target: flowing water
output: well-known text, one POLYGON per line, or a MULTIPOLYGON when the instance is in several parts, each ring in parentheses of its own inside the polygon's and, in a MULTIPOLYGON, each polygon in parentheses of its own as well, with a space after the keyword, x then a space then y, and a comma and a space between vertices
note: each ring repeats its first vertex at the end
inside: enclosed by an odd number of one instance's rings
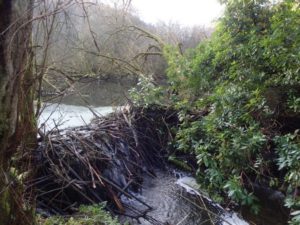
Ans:
POLYGON ((64 129, 64 128, 80 126, 88 124, 95 117, 94 113, 98 116, 104 116, 114 111, 114 108, 110 106, 92 107, 88 108, 83 106, 68 105, 64 104, 51 103, 47 103, 44 108, 39 118, 39 126, 44 130, 48 131, 54 128, 64 129))
POLYGON ((214 224, 219 225, 227 224, 238 225, 248 225, 234 213, 228 213, 218 205, 201 195, 198 189, 195 179, 178 172, 174 173, 174 171, 156 171, 156 177, 145 176, 143 184, 140 193, 135 195, 141 200, 153 208, 150 209, 138 201, 124 197, 122 199, 126 206, 128 206, 126 213, 129 216, 125 217, 121 217, 121 221, 129 220, 130 224, 135 225, 139 224, 144 225, 201 225, 199 224, 208 225, 214 224))
MULTIPOLYGON (((201 195, 196 183, 195 179, 180 172, 158 170, 155 177, 150 177, 149 175, 145 175, 143 183, 138 193, 133 193, 140 201, 127 198, 123 196, 121 198, 126 208, 127 217, 121 216, 120 219, 122 221, 129 220, 132 225, 140 224, 143 225, 200 225, 217 224, 221 225, 225 224, 240 225, 244 225, 249 224, 240 219, 234 214, 227 213, 219 206, 201 195), (203 201, 208 202, 207 206, 203 205, 203 201), (213 214, 207 214, 208 209, 213 214)), ((69 127, 84 125, 90 122, 95 113, 103 116, 113 112, 113 107, 98 107, 88 108, 79 106, 60 104, 47 104, 39 119, 39 125, 46 131, 56 128, 63 129, 69 127)))

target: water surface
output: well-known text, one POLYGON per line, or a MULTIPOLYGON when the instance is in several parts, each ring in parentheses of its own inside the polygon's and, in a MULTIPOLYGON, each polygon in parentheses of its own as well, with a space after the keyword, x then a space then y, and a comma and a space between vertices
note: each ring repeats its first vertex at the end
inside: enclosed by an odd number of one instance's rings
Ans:
POLYGON ((64 129, 70 127, 74 127, 89 124, 91 120, 95 117, 95 113, 98 116, 104 116, 114 111, 115 107, 107 106, 93 107, 89 107, 70 105, 54 103, 48 103, 43 107, 45 107, 40 116, 38 122, 40 128, 42 125, 42 129, 48 131, 56 127, 60 129, 64 129))
POLYGON ((134 195, 153 208, 150 210, 144 205, 134 199, 130 199, 126 197, 122 197, 123 202, 129 206, 126 213, 130 216, 126 218, 122 217, 121 220, 129 220, 131 225, 201 225, 199 224, 206 225, 249 225, 248 223, 238 217, 237 214, 227 212, 220 206, 207 199, 205 201, 210 203, 204 207, 203 202, 203 198, 197 189, 199 186, 194 178, 189 176, 184 175, 178 179, 178 172, 176 172, 177 177, 172 171, 156 171, 156 177, 145 176, 140 193, 134 195), (213 212, 209 215, 207 211, 213 212), (139 214, 141 216, 137 218, 139 214), (134 219, 130 217, 135 217, 134 219))

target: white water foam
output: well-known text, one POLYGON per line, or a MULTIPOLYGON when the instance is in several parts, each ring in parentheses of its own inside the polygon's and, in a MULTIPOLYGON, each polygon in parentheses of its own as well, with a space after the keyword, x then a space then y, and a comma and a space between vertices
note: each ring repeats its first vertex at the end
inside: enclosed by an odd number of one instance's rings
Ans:
POLYGON ((220 220, 222 220, 222 225, 250 225, 246 221, 242 220, 237 213, 233 212, 229 212, 225 210, 222 206, 214 202, 208 197, 203 193, 200 191, 200 187, 198 183, 196 182, 195 178, 186 176, 185 177, 179 178, 176 182, 176 184, 184 188, 187 192, 191 194, 200 196, 210 203, 213 206, 223 212, 220 216, 220 220))
MULTIPOLYGON (((71 127, 75 127, 85 125, 89 123, 94 117, 94 116, 90 109, 86 107, 80 106, 69 105, 53 103, 53 104, 47 103, 38 120, 39 126, 43 125, 46 131, 48 131, 56 127, 56 126, 60 129, 71 127)), ((105 106, 103 107, 93 107, 91 108, 97 115, 104 116, 114 111, 114 108, 110 106, 105 106)))

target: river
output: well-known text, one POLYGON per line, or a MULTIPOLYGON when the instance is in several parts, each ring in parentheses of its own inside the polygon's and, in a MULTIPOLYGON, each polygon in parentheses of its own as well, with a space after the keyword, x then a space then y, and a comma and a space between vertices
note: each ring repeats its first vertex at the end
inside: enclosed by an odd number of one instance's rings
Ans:
POLYGON ((42 127, 42 130, 48 131, 54 129, 54 128, 63 129, 70 127, 82 126, 88 124, 96 116, 93 114, 97 114, 97 116, 104 116, 108 114, 113 112, 116 107, 107 106, 93 107, 87 107, 75 105, 71 105, 54 103, 48 103, 43 106, 42 112, 38 120, 39 127, 42 127))
MULTIPOLYGON (((223 208, 200 193, 199 186, 194 178, 183 172, 174 169, 164 170, 165 171, 160 170, 156 171, 156 177, 145 176, 143 184, 137 196, 153 208, 143 217, 138 219, 131 219, 127 217, 122 217, 123 220, 129 221, 131 225, 137 225, 139 224, 146 225, 201 225, 199 224, 208 225, 248 225, 248 223, 238 217, 237 213, 226 212, 223 208), (207 210, 212 213, 208 215, 207 210), (204 206, 203 202, 207 204, 204 206)), ((122 200, 130 206, 141 211, 146 211, 147 207, 135 200, 124 197, 122 200)), ((136 211, 128 208, 127 213, 132 216, 136 215, 136 211)))

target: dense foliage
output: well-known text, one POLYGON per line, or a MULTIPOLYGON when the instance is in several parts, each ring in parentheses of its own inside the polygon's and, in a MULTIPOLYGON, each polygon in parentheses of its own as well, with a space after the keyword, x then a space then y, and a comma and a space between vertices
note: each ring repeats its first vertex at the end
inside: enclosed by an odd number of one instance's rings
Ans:
POLYGON ((184 55, 172 47, 165 47, 165 55, 169 64, 168 75, 174 104, 181 112, 180 116, 181 124, 177 134, 175 146, 182 151, 196 153, 198 162, 198 181, 215 199, 224 202, 236 202, 242 205, 250 206, 254 212, 259 212, 259 199, 255 196, 252 186, 256 184, 282 191, 287 195, 286 206, 292 209, 292 216, 291 223, 300 224, 300 197, 298 191, 300 184, 300 71, 300 3, 296 0, 273 1, 265 0, 227 0, 226 5, 225 16, 221 18, 216 30, 210 39, 203 42, 195 49, 188 52, 184 55), (208 111, 207 115, 199 119, 195 119, 187 112, 198 111, 208 111))
POLYGON ((110 216, 109 213, 104 210, 104 208, 105 204, 97 204, 99 205, 81 206, 78 213, 77 214, 70 217, 56 216, 49 217, 45 219, 44 220, 41 216, 38 220, 38 225, 119 225, 118 221, 110 216))

